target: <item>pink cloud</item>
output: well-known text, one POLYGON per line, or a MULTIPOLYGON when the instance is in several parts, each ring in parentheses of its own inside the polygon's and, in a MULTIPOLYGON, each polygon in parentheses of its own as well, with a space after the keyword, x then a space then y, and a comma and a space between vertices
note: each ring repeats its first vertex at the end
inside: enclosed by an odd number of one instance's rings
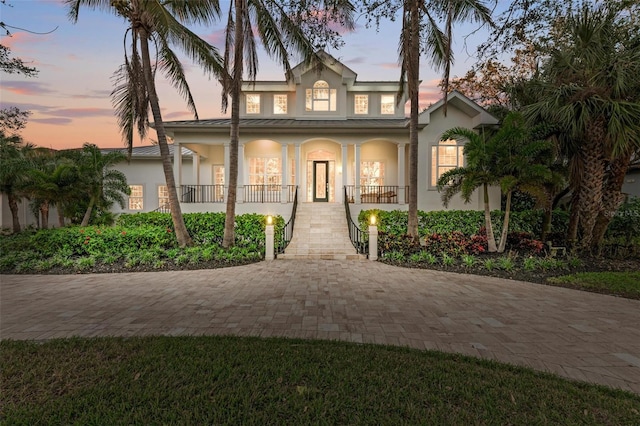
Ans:
POLYGON ((33 96, 41 95, 47 93, 55 93, 55 91, 50 89, 44 84, 34 81, 4 81, 2 85, 3 89, 15 94, 22 95, 33 96))
POLYGON ((203 36, 202 38, 209 43, 214 46, 219 48, 223 48, 225 41, 225 29, 220 29, 203 36))
POLYGON ((163 119, 170 119, 181 118, 187 116, 192 117, 193 115, 191 112, 187 111, 174 111, 176 112, 172 112, 165 114, 163 114, 163 119))
POLYGON ((95 108, 87 107, 85 108, 70 108, 56 109, 49 112, 46 114, 61 117, 78 118, 93 117, 105 117, 103 116, 113 117, 114 113, 114 110, 110 108, 95 108))
POLYGON ((399 69, 400 65, 396 62, 386 62, 384 63, 379 63, 376 65, 383 69, 395 69, 393 70, 399 69))
POLYGON ((111 94, 111 90, 94 90, 81 94, 79 94, 71 95, 71 98, 76 99, 101 99, 110 98, 111 94))
POLYGON ((58 125, 65 125, 70 124, 73 120, 69 118, 37 118, 33 119, 28 120, 31 122, 43 124, 58 125))

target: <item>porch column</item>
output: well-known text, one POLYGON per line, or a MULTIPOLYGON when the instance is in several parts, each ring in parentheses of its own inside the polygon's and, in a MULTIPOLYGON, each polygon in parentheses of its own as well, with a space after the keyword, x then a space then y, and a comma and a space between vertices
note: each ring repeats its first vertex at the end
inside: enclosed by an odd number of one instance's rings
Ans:
POLYGON ((181 191, 182 179, 182 154, 181 147, 178 143, 174 141, 174 178, 179 201, 182 201, 181 191))
POLYGON ((397 157, 398 165, 398 190, 397 199, 399 204, 405 204, 405 168, 406 164, 405 157, 405 144, 398 144, 398 153, 397 157))
POLYGON ((281 144, 281 174, 282 178, 281 199, 281 204, 286 204, 288 201, 288 180, 289 182, 288 175, 288 144, 281 144))
POLYGON ((355 153, 354 151, 355 169, 355 201, 354 199, 355 204, 361 204, 361 197, 360 174, 360 145, 354 145, 355 153))
POLYGON ((300 201, 306 201, 303 194, 306 194, 306 191, 304 191, 300 188, 301 176, 301 149, 300 145, 296 145, 295 148, 295 184, 297 185, 301 199, 300 201))
POLYGON ((237 184, 236 199, 236 203, 244 203, 244 165, 245 161, 244 150, 244 144, 238 144, 238 169, 237 184))
POLYGON ((348 183, 348 153, 347 149, 348 147, 345 143, 342 146, 342 189, 339 191, 341 195, 340 198, 344 204, 345 190, 348 183))
POLYGON ((230 156, 230 147, 228 143, 225 143, 224 146, 224 202, 226 203, 228 197, 229 179, 230 156))
POLYGON ((192 167, 193 181, 195 185, 200 185, 200 181, 199 177, 200 173, 200 159, 198 154, 194 152, 193 151, 192 162, 192 167))

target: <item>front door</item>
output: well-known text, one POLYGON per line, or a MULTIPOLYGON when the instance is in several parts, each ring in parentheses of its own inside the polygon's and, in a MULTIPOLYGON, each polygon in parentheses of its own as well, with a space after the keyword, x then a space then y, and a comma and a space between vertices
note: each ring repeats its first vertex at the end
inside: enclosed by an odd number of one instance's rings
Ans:
POLYGON ((314 185, 313 196, 313 202, 328 202, 329 198, 329 161, 313 161, 313 181, 314 185))

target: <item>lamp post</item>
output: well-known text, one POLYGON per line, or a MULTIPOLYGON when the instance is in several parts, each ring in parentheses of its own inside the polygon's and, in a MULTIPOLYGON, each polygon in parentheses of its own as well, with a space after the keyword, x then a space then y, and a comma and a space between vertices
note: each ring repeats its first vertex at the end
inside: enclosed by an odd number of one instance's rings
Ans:
POLYGON ((375 215, 370 215, 369 236, 369 254, 368 258, 373 261, 377 260, 378 256, 378 228, 376 224, 377 222, 375 215))
POLYGON ((273 217, 269 214, 266 219, 265 236, 266 234, 265 247, 265 260, 275 260, 274 239, 274 234, 273 217))

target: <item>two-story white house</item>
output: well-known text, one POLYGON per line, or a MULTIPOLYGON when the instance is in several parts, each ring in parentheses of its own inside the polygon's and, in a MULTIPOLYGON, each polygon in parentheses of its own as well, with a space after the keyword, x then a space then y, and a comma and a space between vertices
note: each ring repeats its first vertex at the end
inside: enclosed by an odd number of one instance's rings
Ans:
MULTIPOLYGON (((262 81, 244 83, 241 104, 237 214, 249 212, 279 214, 288 219, 297 188, 298 202, 321 203, 342 203, 346 195, 354 217, 363 208, 406 209, 408 199, 409 121, 405 114, 406 98, 397 103, 398 81, 358 81, 355 72, 328 54, 321 53, 325 66, 319 71, 300 65, 294 67, 291 81, 262 81)), ((174 170, 183 212, 224 211, 228 180, 230 118, 164 122, 167 132, 174 141, 172 147, 174 170)), ((421 113, 419 125, 418 209, 426 211, 443 209, 440 194, 436 189, 437 178, 445 171, 464 164, 463 141, 440 140, 444 131, 457 126, 476 129, 497 124, 497 119, 459 92, 449 93, 447 117, 443 112, 443 100, 435 103, 421 113)), ((160 209, 168 202, 158 147, 135 147, 131 161, 117 166, 127 177, 133 192, 124 210, 115 206, 115 212, 135 213, 160 209)), ((465 204, 456 196, 448 206, 452 209, 483 209, 482 201, 478 194, 472 203, 465 204)), ((491 208, 499 208, 499 190, 495 187, 491 193, 491 208)), ((10 214, 2 214, 2 227, 10 227, 10 214)))
MULTIPOLYGON (((362 208, 406 209, 408 189, 409 137, 408 120, 405 115, 405 100, 396 101, 398 82, 358 81, 355 72, 328 54, 322 53, 325 67, 320 71, 301 65, 295 66, 291 81, 261 81, 244 83, 241 104, 237 213, 260 212, 290 215, 290 207, 297 187, 299 202, 341 203, 346 195, 355 215, 362 208)), ((230 118, 165 122, 165 128, 174 141, 174 146, 188 149, 191 161, 184 162, 184 149, 174 149, 174 171, 184 212, 209 211, 223 211, 228 179, 230 118)), ((443 172, 464 163, 462 142, 452 140, 442 141, 440 135, 456 125, 474 129, 497 124, 497 119, 459 92, 449 94, 447 117, 443 113, 443 101, 437 102, 420 114, 418 194, 418 208, 425 211, 443 209, 440 196, 436 189, 436 180, 443 172)), ((481 199, 466 205, 457 197, 449 207, 453 209, 482 209, 481 199)), ((157 202, 148 203, 147 211, 161 206, 163 201, 159 192, 157 202)), ((148 187, 139 179, 138 190, 156 192, 156 187, 148 187)), ((492 191, 492 206, 499 209, 499 193, 492 191)))

